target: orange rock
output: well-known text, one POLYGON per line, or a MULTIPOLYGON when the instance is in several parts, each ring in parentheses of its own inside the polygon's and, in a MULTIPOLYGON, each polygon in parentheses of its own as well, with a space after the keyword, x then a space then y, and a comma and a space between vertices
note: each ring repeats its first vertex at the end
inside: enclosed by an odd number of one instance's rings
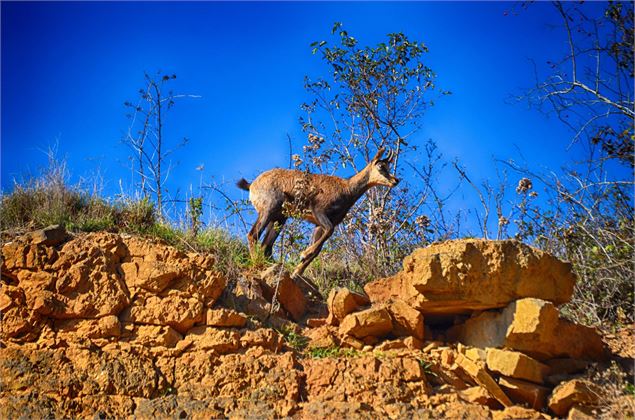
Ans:
POLYGON ((559 317, 558 311, 552 303, 532 298, 525 298, 512 303, 500 313, 496 312, 484 312, 460 325, 454 327, 448 332, 449 338, 474 347, 504 347, 525 353, 539 360, 544 360, 556 357, 568 357, 595 360, 602 360, 606 358, 606 352, 601 338, 595 329, 573 323, 559 317))
POLYGON ((306 320, 306 325, 311 328, 317 328, 322 326, 327 325, 327 318, 310 318, 306 320))
MULTIPOLYGON (((420 350, 423 343, 413 337, 407 337, 405 338, 400 338, 392 340, 383 341, 375 346, 374 350, 379 351, 383 351, 403 349, 416 350, 420 350)), ((371 336, 364 339, 364 341, 368 338, 376 338, 371 336)))
POLYGON ((174 265, 161 261, 143 261, 138 262, 129 262, 121 264, 122 271, 124 272, 124 278, 126 283, 129 288, 138 287, 153 292, 158 293, 164 290, 179 274, 178 268, 174 265))
POLYGON ((448 348, 443 348, 441 351, 440 358, 442 366, 446 368, 446 369, 450 369, 454 364, 456 357, 457 353, 452 349, 448 348))
POLYGON ((393 325, 393 333, 397 336, 412 336, 422 341, 424 337, 424 321, 423 316, 420 311, 414 309, 404 302, 398 299, 387 304, 386 307, 391 316, 393 325))
POLYGON ((355 419, 372 418, 372 410, 368 405, 357 402, 334 401, 328 400, 327 401, 319 400, 315 401, 311 400, 303 404, 301 415, 301 420, 328 419, 355 419))
POLYGON ((375 350, 377 351, 381 351, 382 352, 390 350, 403 349, 407 348, 405 343, 404 343, 403 339, 395 339, 397 340, 393 340, 385 341, 375 346, 375 350))
POLYGON ((489 348, 487 351, 487 368, 492 371, 514 378, 527 380, 539 384, 544 383, 545 376, 549 373, 549 367, 522 353, 514 351, 489 348))
POLYGON ((535 384, 530 382, 512 378, 501 377, 499 380, 499 385, 514 402, 519 403, 525 403, 535 410, 542 410, 546 405, 546 399, 550 392, 549 388, 535 384))
POLYGON ((368 345, 373 346, 380 342, 379 338, 375 337, 375 336, 370 335, 359 339, 366 345, 368 345))
POLYGON ((364 342, 354 337, 350 336, 344 336, 339 339, 341 347, 348 348, 346 347, 358 350, 363 350, 366 345, 364 342))
MULTIPOLYGON (((412 357, 398 357, 401 366, 398 366, 396 370, 398 370, 399 374, 403 375, 403 379, 408 382, 421 380, 425 378, 425 374, 422 366, 419 360, 412 357)), ((389 377, 393 374, 393 370, 389 368, 389 374, 385 376, 389 377)), ((386 367, 388 365, 382 365, 382 367, 386 367)))
POLYGON ((307 346, 309 348, 328 348, 336 346, 338 343, 333 327, 325 325, 317 328, 312 328, 304 331, 304 335, 309 339, 307 346))
POLYGON ((91 273, 90 262, 83 261, 79 261, 70 266, 65 272, 61 271, 55 283, 54 290, 60 294, 67 295, 73 292, 87 283, 91 273))
POLYGON ((349 314, 344 318, 340 324, 339 331, 340 335, 349 335, 360 339, 369 336, 381 337, 391 332, 393 327, 389 312, 384 308, 374 307, 366 310, 349 314))
POLYGON ((29 234, 31 241, 35 244, 42 244, 48 246, 54 246, 59 244, 65 240, 68 235, 63 225, 52 225, 45 228, 34 231, 29 234))
POLYGON ((550 417, 544 414, 533 409, 517 406, 507 407, 501 411, 493 411, 492 416, 493 420, 504 420, 517 419, 528 420, 549 419, 550 417))
POLYGON ((549 399, 548 405, 550 410, 558 416, 565 416, 573 405, 587 406, 597 404, 601 393, 600 387, 588 381, 579 379, 575 379, 559 384, 553 391, 549 399))
POLYGON ((467 358, 462 353, 455 353, 456 357, 455 362, 462 370, 472 378, 481 386, 486 389, 489 393, 505 407, 508 407, 513 405, 509 398, 501 389, 491 376, 487 372, 484 368, 467 358))
POLYGON ((222 274, 211 268, 213 260, 207 259, 206 261, 207 267, 195 267, 193 261, 188 262, 184 270, 188 275, 178 278, 170 284, 170 288, 174 289, 198 298, 208 307, 212 307, 222 294, 226 285, 226 279, 222 274))
POLYGON ((263 291, 267 300, 271 301, 275 298, 280 304, 291 316, 294 320, 300 322, 306 311, 306 299, 301 289, 294 281, 286 270, 280 271, 279 265, 274 265, 261 274, 264 282, 263 287, 263 291))
POLYGON ((120 323, 117 317, 112 315, 103 317, 98 320, 98 326, 100 333, 103 337, 108 337, 110 336, 115 337, 119 336, 120 332, 120 323))
POLYGON ((3 287, 1 290, 0 288, 0 312, 4 312, 8 309, 14 305, 12 300, 10 296, 8 294, 4 293, 3 287))
POLYGON ((443 343, 439 341, 433 341, 424 346, 422 350, 424 353, 428 353, 439 348, 439 347, 443 345, 443 343))
POLYGON ((24 292, 21 288, 3 283, 0 283, 0 311, 4 313, 8 309, 15 306, 23 306, 26 304, 26 300, 24 292))
POLYGON ((115 337, 119 337, 121 333, 121 326, 117 317, 113 315, 95 319, 78 319, 64 320, 55 322, 55 329, 60 333, 73 333, 81 337, 93 339, 115 337))
MULTIPOLYGON (((118 235, 102 233, 85 235, 84 240, 74 239, 64 244, 60 251, 43 245, 31 245, 23 250, 27 257, 14 259, 6 265, 16 267, 24 263, 31 273, 14 271, 20 286, 24 290, 28 306, 44 316, 60 319, 79 318, 97 318, 109 315, 117 315, 129 302, 127 288, 121 280, 117 265, 121 257, 117 250, 124 245, 118 235), (37 254, 31 258, 32 251, 37 254)), ((19 241, 15 243, 20 249, 19 241)))
POLYGON ((278 334, 275 330, 265 328, 261 328, 256 330, 249 330, 244 333, 240 339, 241 346, 245 348, 257 346, 270 350, 274 352, 279 352, 282 348, 284 341, 283 337, 278 334))
POLYGON ((191 328, 194 324, 203 320, 203 303, 197 299, 177 291, 171 291, 167 296, 161 297, 147 294, 147 292, 139 293, 133 301, 131 306, 126 310, 122 316, 122 321, 127 322, 155 325, 169 325, 179 332, 184 333, 191 328))
POLYGON ((16 306, 2 312, 2 319, 0 323, 0 336, 4 339, 15 339, 20 338, 29 341, 36 339, 37 329, 36 330, 37 318, 24 306, 16 306))
POLYGON ((369 283, 364 288, 373 303, 399 298, 424 314, 456 314, 479 310, 503 307, 515 300, 526 297, 535 297, 561 304, 569 301, 573 292, 575 278, 569 263, 565 263, 543 252, 513 240, 495 241, 465 239, 436 244, 416 250, 403 261, 403 270, 394 276, 369 283))
POLYGON ((589 407, 574 405, 568 412, 567 420, 594 420, 598 418, 598 414, 594 412, 594 410, 589 407))
POLYGON ((123 240, 124 247, 122 253, 127 257, 122 261, 120 269, 124 276, 129 287, 138 287, 157 293, 168 287, 192 296, 202 301, 207 307, 211 307, 220 296, 225 288, 226 280, 216 269, 216 262, 213 256, 193 253, 186 254, 171 246, 135 237, 130 237, 123 240))
MULTIPOLYGON (((64 295, 44 290, 32 292, 27 298, 34 312, 41 316, 56 319, 91 318, 97 318, 120 313, 129 300, 122 289, 121 293, 114 296, 108 294, 100 298, 95 291, 80 297, 70 298, 64 295), (110 302, 107 297, 114 297, 110 302), (94 303, 100 306, 95 308, 94 303)), ((116 289, 109 292, 117 293, 116 289)), ((101 286, 95 288, 101 290, 101 286)))
POLYGON ((53 285, 55 284, 55 279, 52 274, 45 271, 36 271, 22 270, 17 273, 17 275, 19 286, 24 292, 27 297, 27 300, 32 301, 32 297, 39 291, 44 290, 51 290, 53 285))
POLYGON ((238 310, 256 318, 262 322, 266 322, 276 328, 281 327, 284 323, 282 320, 286 317, 284 309, 279 305, 272 306, 270 302, 265 298, 262 283, 259 279, 252 278, 244 276, 240 276, 236 281, 234 288, 232 291, 234 301, 238 310))
POLYGON ((458 394, 461 399, 467 402, 474 403, 486 406, 493 409, 500 408, 501 406, 499 402, 491 396, 489 392, 480 386, 475 386, 462 390, 458 391, 458 394))
POLYGON ((424 342, 414 337, 407 337, 403 339, 403 341, 407 348, 411 350, 421 350, 423 347, 424 342))
MULTIPOLYGON (((284 417, 290 415, 298 406, 302 381, 302 373, 295 368, 296 361, 290 353, 279 355, 257 353, 233 354, 218 356, 210 355, 206 352, 188 352, 177 358, 173 369, 175 381, 179 396, 186 396, 185 401, 190 401, 194 407, 203 405, 217 408, 224 412, 223 417, 239 416, 244 417, 258 413, 258 417, 284 417)), ((182 414, 182 408, 167 417, 182 414)), ((208 418, 204 414, 201 418, 208 418)))
POLYGON ((486 365, 487 355, 487 350, 474 347, 467 347, 463 349, 462 353, 469 359, 482 366, 486 365))
POLYGON ((453 419, 485 419, 490 417, 490 409, 484 406, 473 404, 463 403, 453 400, 451 400, 447 403, 440 404, 434 407, 432 418, 453 419))
POLYGON ((179 341, 183 339, 182 335, 172 328, 167 326, 139 325, 135 327, 132 339, 139 344, 150 347, 156 347, 158 346, 171 348, 176 346, 179 341))
POLYGON ((387 417, 383 409, 384 404, 402 402, 411 406, 415 404, 418 398, 427 399, 430 389, 424 373, 418 360, 413 357, 385 357, 381 358, 365 354, 358 357, 346 358, 335 358, 305 359, 301 360, 306 376, 306 393, 308 401, 336 401, 357 402, 368 405, 377 411, 374 417, 387 417))
POLYGON ((222 308, 216 309, 208 309, 206 312, 206 326, 227 327, 237 327, 239 328, 244 327, 247 321, 247 317, 240 313, 233 310, 222 308))
POLYGON ((338 287, 331 290, 327 299, 327 306, 329 314, 326 322, 330 325, 334 325, 336 326, 349 314, 357 310, 357 309, 370 303, 366 296, 353 292, 345 288, 338 287))
POLYGON ((235 330, 221 329, 202 326, 191 328, 187 333, 186 338, 192 340, 194 349, 207 351, 211 350, 219 354, 225 354, 234 352, 240 348, 241 344, 241 340, 240 333, 235 330))
POLYGON ((16 273, 21 269, 28 269, 33 271, 48 268, 53 264, 58 257, 58 253, 54 248, 46 246, 42 244, 32 244, 28 237, 22 237, 7 243, 2 246, 2 275, 11 278, 16 279, 16 273))

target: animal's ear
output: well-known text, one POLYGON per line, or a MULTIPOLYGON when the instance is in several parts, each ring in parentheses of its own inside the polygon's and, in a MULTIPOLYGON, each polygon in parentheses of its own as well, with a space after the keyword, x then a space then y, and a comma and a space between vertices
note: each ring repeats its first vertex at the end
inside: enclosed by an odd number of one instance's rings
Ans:
POLYGON ((385 150, 385 147, 380 147, 382 148, 379 148, 376 154, 372 160, 372 162, 376 162, 380 160, 385 150))

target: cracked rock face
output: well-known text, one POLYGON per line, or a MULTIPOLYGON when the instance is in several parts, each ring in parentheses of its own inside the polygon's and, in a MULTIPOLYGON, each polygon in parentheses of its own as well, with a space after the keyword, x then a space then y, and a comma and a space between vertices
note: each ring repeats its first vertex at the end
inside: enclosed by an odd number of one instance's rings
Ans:
POLYGON ((523 352, 539 360, 563 357, 591 360, 604 360, 606 356, 606 350, 602 340, 596 329, 571 322, 560 317, 557 309, 552 303, 532 298, 525 298, 511 303, 501 312, 487 311, 467 320, 464 324, 458 325, 449 330, 449 336, 462 343, 477 347, 503 347, 523 352))
POLYGON ((49 245, 37 235, 26 235, 4 245, 2 249, 2 269, 3 281, 0 296, 5 321, 1 330, 2 338, 16 343, 34 341, 47 320, 98 320, 114 316, 124 323, 170 326, 182 333, 204 318, 203 308, 212 306, 225 288, 225 279, 216 271, 213 258, 196 254, 187 255, 169 246, 109 233, 93 233, 61 244, 49 245))
POLYGON ((393 277, 368 284, 369 297, 343 289, 334 289, 327 302, 328 318, 315 318, 316 328, 302 328, 288 319, 304 319, 309 310, 298 286, 287 275, 238 280, 225 294, 226 278, 217 270, 213 256, 183 252, 159 242, 110 233, 83 234, 74 238, 57 228, 18 237, 2 247, 2 280, 0 284, 0 417, 71 418, 79 417, 194 418, 400 418, 539 418, 540 412, 511 405, 513 401, 543 410, 548 403, 553 413, 566 413, 572 405, 595 402, 589 397, 589 387, 577 382, 552 389, 545 374, 576 372, 585 366, 578 358, 595 360, 604 354, 600 337, 591 329, 560 319, 555 304, 569 300, 574 279, 567 264, 517 242, 454 241, 418 250, 404 261, 404 270, 393 277), (442 333, 463 344, 433 341, 424 316, 475 312, 472 317, 442 333), (270 302, 276 290, 279 309, 270 302))
POLYGON ((402 271, 393 276, 369 283, 364 288, 373 303, 389 301, 398 298, 424 314, 462 314, 477 310, 500 308, 517 299, 528 297, 534 297, 560 304, 570 300, 575 282, 575 277, 571 270, 571 265, 543 252, 513 240, 495 241, 469 239, 445 242, 416 250, 404 260, 402 271))

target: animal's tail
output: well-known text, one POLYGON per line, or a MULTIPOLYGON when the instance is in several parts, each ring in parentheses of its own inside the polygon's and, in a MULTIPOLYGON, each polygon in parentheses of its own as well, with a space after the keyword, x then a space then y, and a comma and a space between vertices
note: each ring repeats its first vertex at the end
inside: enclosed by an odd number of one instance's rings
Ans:
POLYGON ((242 178, 236 183, 237 187, 243 190, 248 191, 249 191, 251 185, 246 179, 242 178))

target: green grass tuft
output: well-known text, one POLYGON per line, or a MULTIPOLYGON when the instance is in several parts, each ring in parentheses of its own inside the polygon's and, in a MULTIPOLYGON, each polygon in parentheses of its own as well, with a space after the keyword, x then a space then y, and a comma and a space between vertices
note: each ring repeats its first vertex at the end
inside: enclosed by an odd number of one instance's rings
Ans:
POLYGON ((319 347, 315 348, 308 349, 306 353, 312 358, 320 359, 321 358, 336 358, 341 357, 352 358, 361 356, 364 353, 352 348, 330 347, 324 348, 319 347))

